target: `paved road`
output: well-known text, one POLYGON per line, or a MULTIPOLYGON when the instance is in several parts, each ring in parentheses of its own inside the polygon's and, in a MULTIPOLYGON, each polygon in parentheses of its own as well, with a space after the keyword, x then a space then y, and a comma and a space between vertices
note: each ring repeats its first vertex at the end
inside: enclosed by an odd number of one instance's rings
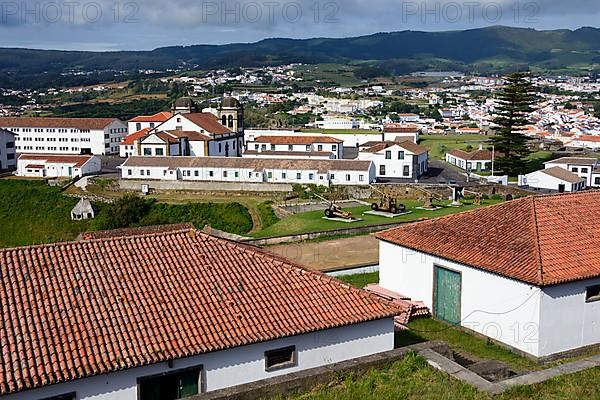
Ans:
POLYGON ((455 183, 466 183, 466 176, 463 175, 462 170, 443 161, 437 160, 430 160, 429 162, 428 173, 419 179, 419 183, 442 184, 455 183))

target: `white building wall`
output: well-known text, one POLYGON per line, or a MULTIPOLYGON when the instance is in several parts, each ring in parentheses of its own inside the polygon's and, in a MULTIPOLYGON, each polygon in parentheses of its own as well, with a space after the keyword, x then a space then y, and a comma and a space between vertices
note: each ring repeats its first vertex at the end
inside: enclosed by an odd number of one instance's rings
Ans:
POLYGON ((91 130, 83 130, 72 128, 11 128, 9 129, 17 134, 16 144, 18 153, 47 154, 80 154, 88 152, 95 155, 102 155, 119 154, 119 144, 127 134, 127 128, 125 124, 118 120, 116 120, 103 129, 91 130))
POLYGON ((7 131, 0 130, 0 170, 15 169, 17 165, 16 154, 16 149, 15 138, 12 134, 7 131))
POLYGON ((569 171, 582 178, 586 179, 587 186, 593 186, 593 181, 592 177, 594 168, 595 170, 595 165, 592 164, 588 165, 564 164, 558 163, 554 163, 550 162, 545 164, 545 169, 547 169, 555 167, 559 167, 569 171))
POLYGON ((563 184, 565 188, 565 192, 571 192, 581 190, 586 187, 578 187, 581 185, 571 183, 555 177, 548 175, 541 170, 525 175, 525 180, 521 182, 523 184, 531 188, 548 190, 559 191, 559 185, 563 184))
POLYGON ((408 179, 413 177, 413 159, 414 155, 404 150, 404 159, 398 159, 398 152, 403 150, 395 146, 376 153, 360 152, 358 156, 358 160, 372 161, 375 164, 376 178, 404 178, 408 179), (386 159, 385 151, 391 151, 391 159, 386 159), (385 165, 385 173, 381 175, 381 166, 385 165), (404 175, 404 166, 408 167, 408 174, 404 175))
POLYGON ((2 400, 25 400, 40 399, 67 393, 76 392, 78 400, 137 400, 137 378, 150 376, 203 365, 202 385, 207 392, 321 366, 391 350, 394 346, 394 322, 391 318, 365 323, 236 348, 173 361, 173 368, 169 368, 166 362, 56 385, 12 395, 4 396, 2 400), (297 357, 297 366, 270 372, 265 371, 264 352, 286 347, 296 345, 297 357))
POLYGON ((586 303, 586 287, 600 285, 600 279, 592 279, 594 280, 580 281, 551 287, 543 289, 541 300, 541 315, 539 329, 540 335, 539 356, 546 356, 600 343, 600 302, 594 302, 586 303))
POLYGON ((434 291, 434 265, 450 269, 462 273, 461 305, 461 326, 465 327, 535 356, 540 356, 539 343, 540 307, 541 290, 537 287, 490 273, 382 241, 380 241, 380 285, 385 288, 402 294, 416 300, 423 301, 432 311, 434 291))
POLYGON ((213 157, 237 157, 239 143, 237 139, 233 135, 230 139, 214 141, 209 142, 209 155, 213 157), (227 144, 229 149, 227 156, 226 154, 226 148, 227 144))

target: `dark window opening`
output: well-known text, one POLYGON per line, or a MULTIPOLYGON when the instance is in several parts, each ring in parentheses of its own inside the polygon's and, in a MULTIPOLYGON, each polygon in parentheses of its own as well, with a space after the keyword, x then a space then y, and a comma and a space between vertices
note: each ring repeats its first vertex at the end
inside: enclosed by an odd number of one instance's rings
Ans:
POLYGON ((199 384, 201 368, 194 368, 150 377, 138 378, 138 385, 139 393, 138 400, 173 400, 180 399, 198 394, 202 385, 199 384))
POLYGON ((39 400, 75 400, 76 396, 76 394, 75 392, 71 392, 73 393, 64 394, 41 399, 39 400))
POLYGON ((265 371, 271 371, 296 366, 296 349, 294 345, 289 347, 265 352, 265 371))
POLYGON ((596 285, 596 286, 587 287, 586 290, 586 302, 595 302, 600 301, 600 285, 596 285))

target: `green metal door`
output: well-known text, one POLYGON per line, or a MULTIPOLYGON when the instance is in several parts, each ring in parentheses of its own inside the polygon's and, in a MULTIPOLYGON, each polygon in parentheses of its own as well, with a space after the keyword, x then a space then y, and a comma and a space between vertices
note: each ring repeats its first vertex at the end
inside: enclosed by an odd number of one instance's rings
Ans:
POLYGON ((459 324, 461 319, 461 277, 460 273, 436 266, 435 269, 435 288, 434 313, 436 318, 454 324, 459 324))

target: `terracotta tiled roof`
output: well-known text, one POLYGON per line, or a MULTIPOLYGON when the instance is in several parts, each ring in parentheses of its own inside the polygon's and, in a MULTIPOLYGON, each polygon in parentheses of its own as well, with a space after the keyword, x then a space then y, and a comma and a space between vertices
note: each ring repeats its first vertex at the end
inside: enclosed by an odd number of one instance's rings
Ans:
POLYGON ((160 112, 150 116, 138 116, 128 121, 131 122, 164 122, 171 118, 174 115, 169 112, 160 112))
POLYGON ((207 133, 212 134, 229 134, 233 132, 221 124, 218 120, 216 116, 210 113, 191 113, 189 114, 183 114, 182 116, 197 125, 204 129, 207 133))
POLYGON ((597 158, 575 157, 563 157, 558 159, 557 159, 546 162, 543 164, 560 164, 569 165, 567 164, 576 165, 588 166, 590 165, 599 164, 600 162, 597 158))
POLYGON ((581 136, 575 139, 578 141, 595 142, 600 142, 600 136, 597 136, 587 135, 585 136, 581 136))
MULTIPOLYGON (((450 154, 461 159, 471 161, 487 161, 492 159, 492 152, 488 150, 476 150, 472 152, 467 152, 459 149, 455 149, 450 152, 450 154)), ((498 152, 495 156, 499 156, 498 152)))
POLYGON ((88 232, 82 233, 79 237, 80 240, 88 240, 112 238, 152 234, 174 232, 178 231, 195 229, 194 225, 190 223, 180 223, 182 224, 159 225, 140 227, 111 230, 88 232))
POLYGON ((308 145, 316 143, 330 143, 334 144, 343 143, 343 141, 332 137, 326 136, 260 136, 255 138, 254 142, 277 144, 286 145, 284 144, 289 144, 308 145))
POLYGON ((172 136, 177 138, 181 138, 185 137, 189 139, 191 141, 212 141, 213 139, 208 136, 196 131, 188 131, 173 130, 169 131, 164 131, 167 133, 172 136))
POLYGON ((314 272, 257 248, 219 239, 191 230, 168 233, 86 241, 0 250, 1 279, 0 306, 3 317, 0 333, 2 348, 0 367, 0 395, 151 364, 323 330, 392 317, 400 311, 397 306, 318 272, 314 272))
POLYGON ((163 167, 172 169, 183 168, 244 168, 256 171, 281 169, 294 170, 310 170, 322 172, 326 172, 331 170, 340 171, 346 170, 351 171, 368 171, 372 163, 371 161, 346 160, 290 159, 250 158, 226 157, 138 157, 129 157, 122 165, 123 168, 130 167, 163 167))
POLYGON ((135 141, 146 136, 151 130, 152 132, 152 128, 146 128, 131 134, 127 135, 124 139, 120 144, 123 145, 133 145, 135 141))
POLYGON ((557 166, 556 167, 548 168, 540 171, 550 176, 556 178, 560 179, 569 183, 575 183, 586 182, 586 178, 582 178, 575 174, 561 167, 557 166))
POLYGON ((600 191, 548 196, 533 196, 467 212, 407 225, 376 234, 379 239, 491 272, 542 287, 573 281, 588 279, 600 276, 600 236, 597 232, 600 224, 600 191))
POLYGON ((385 126, 384 128, 384 132, 389 133, 414 133, 418 132, 418 126, 414 125, 399 126, 391 125, 389 126, 385 126))
POLYGON ((78 168, 82 166, 88 162, 93 156, 83 155, 71 155, 49 154, 20 154, 17 160, 30 161, 43 161, 47 163, 52 163, 71 164, 75 167, 78 168))
POLYGON ((25 128, 29 127, 36 128, 70 128, 86 130, 101 130, 115 121, 117 120, 113 118, 61 118, 39 117, 0 117, 0 127, 12 127, 25 128))

